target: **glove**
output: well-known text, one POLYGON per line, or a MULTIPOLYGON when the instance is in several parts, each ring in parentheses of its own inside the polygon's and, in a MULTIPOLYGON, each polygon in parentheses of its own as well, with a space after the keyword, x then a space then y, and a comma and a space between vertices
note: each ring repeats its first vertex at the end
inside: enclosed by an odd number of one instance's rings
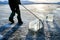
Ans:
POLYGON ((20 0, 16 0, 19 2, 17 3, 21 5, 21 1, 20 0))
POLYGON ((21 5, 21 1, 19 4, 21 5))

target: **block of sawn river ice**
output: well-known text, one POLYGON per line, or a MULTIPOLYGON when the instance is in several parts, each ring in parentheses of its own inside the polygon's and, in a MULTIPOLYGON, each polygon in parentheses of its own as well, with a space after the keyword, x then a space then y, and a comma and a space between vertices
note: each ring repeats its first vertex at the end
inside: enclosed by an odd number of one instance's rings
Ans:
POLYGON ((46 17, 46 21, 48 21, 53 22, 54 18, 54 14, 48 14, 46 17))
POLYGON ((42 28, 42 23, 37 19, 32 21, 29 23, 29 29, 33 31, 37 31, 38 30, 41 28, 42 28), (40 22, 40 23, 39 24, 39 22, 40 22))

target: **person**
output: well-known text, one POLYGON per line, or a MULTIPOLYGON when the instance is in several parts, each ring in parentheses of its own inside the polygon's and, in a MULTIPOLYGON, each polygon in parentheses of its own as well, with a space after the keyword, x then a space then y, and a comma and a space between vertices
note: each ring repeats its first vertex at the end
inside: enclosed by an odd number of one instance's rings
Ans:
POLYGON ((21 24, 19 25, 23 24, 22 19, 21 21, 21 16, 19 7, 19 3, 21 6, 21 4, 20 0, 8 0, 9 5, 12 12, 9 18, 9 21, 12 23, 14 23, 14 20, 13 19, 15 15, 16 12, 17 14, 18 24, 21 24))

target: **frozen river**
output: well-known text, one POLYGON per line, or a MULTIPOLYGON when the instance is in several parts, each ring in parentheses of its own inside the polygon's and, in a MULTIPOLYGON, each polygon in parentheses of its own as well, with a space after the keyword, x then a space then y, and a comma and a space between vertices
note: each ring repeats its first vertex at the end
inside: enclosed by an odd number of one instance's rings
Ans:
MULTIPOLYGON (((34 36, 33 34, 30 34, 30 32, 28 32, 29 23, 32 21, 36 20, 36 17, 31 14, 29 11, 27 11, 24 7, 20 5, 21 15, 22 16, 22 19, 24 23, 23 23, 23 25, 21 26, 21 28, 18 29, 11 37, 9 37, 9 40, 20 40, 21 37, 22 37, 22 40, 35 40, 36 39, 36 40, 60 40, 60 31, 59 30, 60 30, 60 5, 50 4, 49 6, 48 4, 44 4, 44 5, 43 4, 31 4, 31 5, 24 5, 28 9, 40 19, 43 21, 44 20, 45 22, 44 22, 45 31, 47 31, 47 32, 45 32, 45 35, 42 33, 44 31, 37 33, 37 35, 35 39, 33 39, 34 36), (30 36, 33 36, 32 38, 29 38, 30 36), (46 21, 48 21, 47 23, 46 21), (26 37, 25 39, 24 37, 26 37), (28 35, 28 36, 27 35, 28 35), (45 38, 45 39, 44 39, 45 38)), ((0 5, 0 29, 1 29, 1 27, 3 28, 3 27, 7 27, 7 26, 5 26, 7 23, 9 23, 8 18, 9 18, 11 11, 9 7, 9 5, 0 5)), ((16 16, 14 17, 15 19, 14 20, 15 20, 15 24, 14 24, 5 30, 3 29, 4 31, 0 31, 0 34, 5 35, 6 36, 8 33, 6 34, 6 32, 8 32, 12 27, 16 27, 14 26, 17 22, 16 16), (6 34, 6 35, 5 35, 6 34)), ((9 26, 9 25, 8 26, 9 26)), ((32 33, 32 32, 31 32, 32 33)), ((1 38, 1 37, 0 38, 1 38)))

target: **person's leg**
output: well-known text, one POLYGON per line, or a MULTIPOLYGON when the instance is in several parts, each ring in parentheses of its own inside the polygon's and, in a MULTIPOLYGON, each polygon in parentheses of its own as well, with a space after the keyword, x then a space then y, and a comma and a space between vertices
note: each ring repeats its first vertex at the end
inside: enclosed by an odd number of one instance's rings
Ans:
POLYGON ((13 23, 14 23, 13 17, 14 19, 15 14, 16 13, 12 12, 9 18, 9 21, 13 23))
POLYGON ((15 15, 15 7, 12 6, 14 5, 10 5, 10 8, 12 12, 9 18, 9 21, 13 23, 14 23, 14 20, 13 19, 15 15))
POLYGON ((20 10, 19 9, 19 5, 16 5, 16 11, 17 15, 18 23, 21 24, 23 23, 21 17, 20 10))

